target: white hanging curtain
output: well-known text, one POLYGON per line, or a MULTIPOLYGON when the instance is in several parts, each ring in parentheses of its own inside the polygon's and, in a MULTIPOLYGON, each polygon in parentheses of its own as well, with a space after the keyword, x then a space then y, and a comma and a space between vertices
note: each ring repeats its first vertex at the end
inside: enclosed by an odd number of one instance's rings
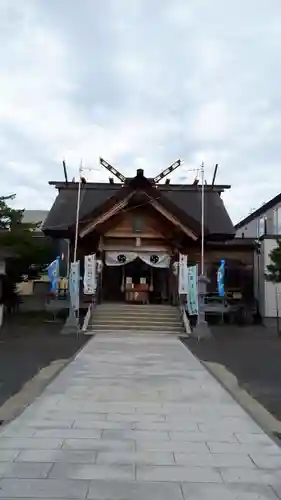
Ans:
POLYGON ((153 252, 141 251, 137 252, 129 251, 106 251, 105 261, 106 265, 111 266, 119 266, 127 264, 133 261, 138 257, 144 262, 150 266, 154 267, 163 268, 169 268, 170 260, 170 255, 164 252, 153 252))
POLYGON ((139 252, 138 257, 144 262, 149 265, 153 267, 164 268, 169 268, 170 260, 170 255, 164 252, 139 252))
POLYGON ((105 261, 106 265, 111 266, 119 266, 130 263, 138 257, 138 255, 136 252, 128 251, 108 251, 106 252, 105 261))

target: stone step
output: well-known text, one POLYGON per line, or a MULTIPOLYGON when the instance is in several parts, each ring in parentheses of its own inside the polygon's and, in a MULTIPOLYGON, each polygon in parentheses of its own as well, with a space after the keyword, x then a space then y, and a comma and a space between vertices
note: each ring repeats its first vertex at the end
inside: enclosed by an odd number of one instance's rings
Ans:
POLYGON ((178 309, 151 309, 143 307, 137 308, 136 307, 130 308, 100 308, 99 306, 94 309, 95 314, 96 313, 101 313, 106 314, 110 313, 119 314, 128 314, 137 315, 135 314, 142 315, 140 314, 149 315, 153 314, 162 315, 175 315, 179 314, 179 313, 178 309))
POLYGON ((182 328, 182 324, 178 321, 173 323, 158 323, 154 321, 151 321, 147 323, 143 323, 140 321, 136 322, 129 321, 125 322, 109 321, 92 321, 91 323, 94 327, 99 326, 113 329, 116 328, 122 329, 123 328, 131 328, 133 329, 138 328, 142 328, 146 331, 148 328, 160 330, 164 328, 169 329, 167 330, 178 328, 182 328))
POLYGON ((170 305, 145 304, 131 304, 125 303, 127 304, 121 303, 123 304, 113 303, 110 304, 108 303, 104 304, 101 304, 97 305, 97 308, 103 310, 108 310, 106 309, 115 310, 121 310, 119 309, 125 310, 129 309, 130 310, 134 309, 138 310, 140 309, 157 310, 166 311, 164 310, 170 311, 177 310, 177 308, 170 305))
POLYGON ((165 318, 151 315, 150 317, 148 316, 143 317, 137 316, 133 316, 109 315, 111 316, 92 315, 91 322, 107 322, 107 321, 111 322, 113 321, 125 323, 132 322, 130 323, 141 322, 146 324, 152 322, 167 324, 171 324, 177 322, 181 322, 180 316, 165 318))
POLYGON ((161 305, 117 303, 104 303, 99 305, 94 309, 87 333, 93 335, 100 333, 111 334, 122 332, 125 334, 133 333, 140 334, 144 332, 149 333, 183 336, 185 331, 181 321, 179 310, 171 305, 161 305))
POLYGON ((134 335, 138 336, 143 335, 149 335, 166 336, 185 337, 189 337, 184 330, 174 332, 168 331, 162 330, 164 331, 150 330, 108 330, 98 329, 89 327, 89 329, 83 334, 88 335, 98 335, 100 334, 113 337, 115 336, 119 337, 123 335, 125 336, 130 335, 134 335))
POLYGON ((114 314, 108 315, 97 315, 93 314, 91 320, 93 322, 113 322, 113 321, 125 323, 131 322, 132 323, 150 323, 152 322, 164 324, 172 324, 176 322, 181 322, 181 319, 179 315, 174 317, 164 317, 152 315, 148 316, 141 316, 113 315, 114 314))
POLYGON ((120 311, 118 312, 113 312, 109 311, 105 312, 96 310, 97 311, 93 311, 92 318, 100 318, 105 319, 109 318, 130 319, 130 320, 139 319, 148 320, 152 318, 158 321, 171 321, 179 319, 180 315, 179 312, 172 314, 164 314, 155 313, 151 314, 141 313, 133 312, 135 313, 129 313, 120 311))
POLYGON ((179 310, 178 308, 158 308, 143 306, 121 307, 105 308, 100 306, 96 306, 95 309, 97 311, 104 311, 102 312, 114 311, 118 312, 119 311, 125 312, 140 313, 142 312, 148 314, 152 312, 160 313, 165 314, 177 313, 179 310))
POLYGON ((170 331, 178 331, 184 327, 180 324, 171 325, 163 324, 156 324, 156 325, 152 323, 150 324, 134 324, 134 325, 130 323, 118 324, 117 326, 116 324, 112 323, 90 323, 89 328, 109 330, 111 330, 115 329, 115 325, 116 325, 117 330, 118 329, 123 330, 148 330, 146 329, 152 330, 163 331, 161 330, 170 331))
POLYGON ((176 327, 181 327, 182 323, 178 320, 179 321, 169 322, 161 322, 149 321, 145 322, 139 321, 117 321, 113 320, 109 321, 97 320, 92 320, 91 319, 90 324, 94 326, 97 325, 108 325, 112 327, 113 328, 123 328, 123 326, 131 325, 133 329, 134 328, 140 326, 146 329, 151 325, 152 326, 161 328, 166 326, 167 328, 176 327))
POLYGON ((173 317, 166 317, 164 318, 160 316, 150 315, 152 316, 142 316, 134 315, 136 316, 118 315, 97 315, 93 314, 91 318, 92 323, 93 322, 100 321, 115 321, 115 320, 119 322, 135 322, 133 321, 140 322, 138 321, 143 322, 145 323, 155 321, 155 322, 164 324, 167 323, 181 322, 181 318, 180 315, 173 317))

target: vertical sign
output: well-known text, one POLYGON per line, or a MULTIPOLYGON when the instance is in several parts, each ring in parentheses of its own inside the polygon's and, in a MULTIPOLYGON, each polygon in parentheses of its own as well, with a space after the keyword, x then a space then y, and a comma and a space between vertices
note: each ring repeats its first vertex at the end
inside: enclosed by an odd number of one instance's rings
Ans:
POLYGON ((69 285, 69 289, 70 299, 71 305, 74 311, 78 311, 79 310, 79 306, 80 284, 80 270, 79 261, 71 263, 70 268, 69 285))
POLYGON ((198 313, 198 303, 197 282, 197 278, 198 274, 197 269, 197 265, 193 265, 195 266, 189 266, 187 269, 187 278, 188 288, 187 303, 188 311, 190 315, 197 315, 198 313))
POLYGON ((94 295, 96 288, 96 258, 95 254, 91 254, 93 255, 89 255, 85 256, 84 261, 84 293, 90 295, 94 295))
POLYGON ((186 294, 188 293, 187 274, 187 255, 179 254, 179 261, 178 282, 178 292, 181 296, 181 294, 186 294))

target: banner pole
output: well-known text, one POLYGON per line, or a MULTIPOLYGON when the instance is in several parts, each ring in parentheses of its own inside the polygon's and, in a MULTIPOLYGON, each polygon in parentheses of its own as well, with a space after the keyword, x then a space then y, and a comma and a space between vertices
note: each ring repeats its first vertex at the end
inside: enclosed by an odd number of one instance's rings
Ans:
POLYGON ((77 258, 78 237, 79 223, 80 206, 81 192, 81 186, 82 178, 81 180, 82 170, 82 161, 81 161, 79 169, 79 177, 78 186, 77 203, 76 216, 75 235, 74 255, 74 262, 76 262, 77 258))
POLYGON ((201 274, 203 277, 204 273, 204 238, 205 240, 204 228, 205 220, 204 222, 205 213, 204 215, 205 207, 204 201, 205 196, 204 183, 204 164, 202 161, 201 170, 201 180, 202 184, 201 191, 201 274))

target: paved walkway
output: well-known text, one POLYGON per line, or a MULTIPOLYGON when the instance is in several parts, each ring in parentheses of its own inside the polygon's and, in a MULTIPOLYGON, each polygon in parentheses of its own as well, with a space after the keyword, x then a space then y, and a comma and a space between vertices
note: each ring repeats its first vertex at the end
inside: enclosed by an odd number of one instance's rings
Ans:
POLYGON ((270 500, 281 498, 281 449, 274 444, 177 339, 170 336, 103 336, 92 338, 76 358, 48 387, 42 395, 17 419, 2 430, 0 437, 0 499, 26 498, 33 499, 152 500, 270 500))

